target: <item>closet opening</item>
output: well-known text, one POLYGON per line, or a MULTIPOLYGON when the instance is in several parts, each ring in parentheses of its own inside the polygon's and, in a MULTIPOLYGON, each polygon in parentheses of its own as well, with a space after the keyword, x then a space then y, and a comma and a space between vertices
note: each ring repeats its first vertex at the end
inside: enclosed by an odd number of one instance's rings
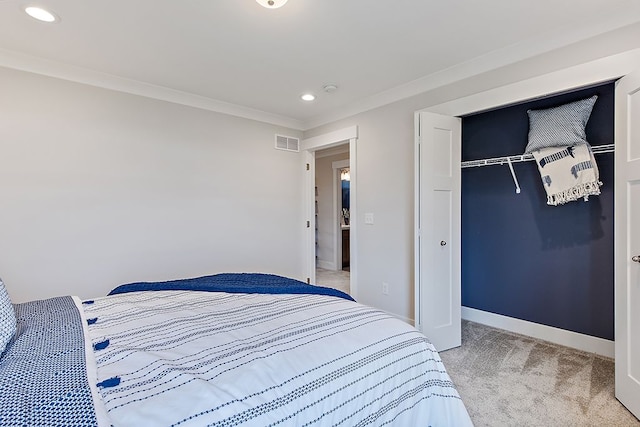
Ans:
MULTIPOLYGON (((614 107, 615 82, 606 82, 462 116, 461 235, 462 264, 461 279, 461 293, 463 310, 487 312, 613 341, 614 335, 614 107), (593 149, 593 156, 602 186, 599 194, 553 206, 549 204, 541 171, 531 154, 523 155, 529 140, 530 121, 528 110, 554 115, 560 108, 568 108, 597 95, 584 129, 587 141, 593 149)), ((563 130, 554 128, 554 134, 563 130)))

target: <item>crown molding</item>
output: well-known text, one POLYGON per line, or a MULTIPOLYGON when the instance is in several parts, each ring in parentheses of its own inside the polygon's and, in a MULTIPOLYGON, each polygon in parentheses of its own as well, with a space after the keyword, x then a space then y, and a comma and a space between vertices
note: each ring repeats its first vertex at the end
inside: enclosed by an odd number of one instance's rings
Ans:
POLYGON ((299 120, 206 97, 122 77, 32 56, 9 50, 0 48, 0 66, 19 70, 102 88, 169 102, 262 122, 297 130, 303 130, 303 122, 299 120))
POLYGON ((436 105, 419 110, 445 115, 458 117, 502 107, 516 103, 548 96, 569 90, 583 88, 609 81, 615 80, 635 70, 640 62, 640 47, 620 53, 598 59, 519 81, 436 105))
POLYGON ((624 21, 614 21, 578 31, 550 33, 541 38, 532 39, 503 48, 454 66, 379 93, 324 115, 320 115, 304 122, 305 131, 399 101, 466 79, 550 52, 589 39, 605 39, 605 46, 608 39, 613 39, 610 50, 615 50, 615 42, 616 36, 624 37, 629 33, 640 33, 640 22, 637 17, 629 17, 624 21))
POLYGON ((266 123, 300 131, 305 131, 377 108, 422 94, 438 88, 550 52, 591 38, 594 42, 605 40, 599 45, 601 49, 609 49, 610 53, 603 52, 602 57, 615 53, 617 37, 626 37, 630 34, 640 33, 640 22, 638 17, 630 16, 620 20, 605 22, 579 31, 547 33, 544 37, 532 39, 497 50, 449 68, 379 93, 334 110, 327 114, 322 114, 305 121, 271 113, 198 95, 71 65, 0 48, 0 66, 112 90, 160 100, 266 123))

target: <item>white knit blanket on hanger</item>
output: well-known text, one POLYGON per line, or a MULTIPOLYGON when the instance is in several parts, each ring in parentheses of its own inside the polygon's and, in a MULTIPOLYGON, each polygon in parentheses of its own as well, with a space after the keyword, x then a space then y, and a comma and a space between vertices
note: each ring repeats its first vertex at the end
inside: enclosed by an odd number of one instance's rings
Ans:
POLYGON ((579 144, 568 147, 560 147, 544 148, 533 152, 547 195, 547 204, 555 206, 582 198, 587 202, 589 195, 599 195, 602 182, 599 181, 599 171, 589 144, 579 144))

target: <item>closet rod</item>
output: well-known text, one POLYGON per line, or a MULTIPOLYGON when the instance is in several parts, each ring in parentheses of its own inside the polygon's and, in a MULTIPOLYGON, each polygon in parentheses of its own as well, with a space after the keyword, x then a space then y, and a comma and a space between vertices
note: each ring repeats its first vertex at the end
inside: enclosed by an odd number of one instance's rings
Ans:
MULTIPOLYGON (((501 165, 510 162, 512 163, 530 161, 534 160, 533 154, 523 154, 521 155, 517 155, 484 159, 473 160, 461 162, 461 168, 477 167, 493 165, 501 165)), ((594 154, 607 153, 614 152, 614 144, 603 144, 605 145, 592 146, 592 150, 594 154)))

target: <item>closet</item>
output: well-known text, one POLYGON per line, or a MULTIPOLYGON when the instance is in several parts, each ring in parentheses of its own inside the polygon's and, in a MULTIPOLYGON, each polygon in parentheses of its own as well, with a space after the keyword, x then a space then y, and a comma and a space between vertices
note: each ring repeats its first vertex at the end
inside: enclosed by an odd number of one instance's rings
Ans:
POLYGON ((461 281, 463 306, 613 341, 614 326, 614 82, 549 96, 462 117, 462 232, 461 251, 462 261, 461 281), (557 206, 547 205, 547 199, 539 171, 534 161, 519 161, 528 140, 529 121, 527 111, 551 108, 594 96, 598 95, 586 127, 587 140, 596 150, 595 158, 603 184, 600 196, 591 196, 587 202, 580 200, 557 206), (501 159, 512 159, 513 177, 508 163, 501 159), (490 160, 486 166, 481 164, 483 160, 490 160))
MULTIPOLYGON (((640 228, 637 224, 640 208, 640 70, 617 80, 465 115, 461 120, 461 136, 457 139, 451 124, 442 124, 447 116, 424 112, 416 112, 416 213, 415 263, 416 297, 416 325, 428 335, 434 326, 450 325, 454 334, 460 306, 492 316, 546 328, 563 336, 591 338, 593 342, 612 344, 615 331, 616 397, 638 417, 640 410, 640 311, 632 309, 640 304, 640 228), (588 142, 597 148, 595 158, 603 185, 600 195, 558 206, 549 206, 536 163, 522 156, 527 143, 528 109, 545 109, 594 95, 599 95, 586 128, 588 142), (457 258, 461 260, 459 283, 453 266, 445 276, 437 276, 443 260, 451 260, 450 268, 457 258), (427 310, 438 305, 433 302, 448 303, 435 318, 441 321, 432 325, 434 315, 427 310), (442 251, 435 249, 440 236, 448 236, 449 240, 442 239, 442 251), (457 189, 455 180, 456 169, 462 175, 457 189), (454 185, 448 189, 440 184, 448 180, 454 185), (439 210, 453 214, 445 219, 439 210), (455 204, 458 189, 460 205, 455 204), (459 241, 454 235, 460 229, 459 241)), ((441 111, 463 110, 470 105, 487 103, 485 97, 480 101, 472 100, 440 106, 441 111)), ((517 87, 524 92, 529 81, 517 87)))

